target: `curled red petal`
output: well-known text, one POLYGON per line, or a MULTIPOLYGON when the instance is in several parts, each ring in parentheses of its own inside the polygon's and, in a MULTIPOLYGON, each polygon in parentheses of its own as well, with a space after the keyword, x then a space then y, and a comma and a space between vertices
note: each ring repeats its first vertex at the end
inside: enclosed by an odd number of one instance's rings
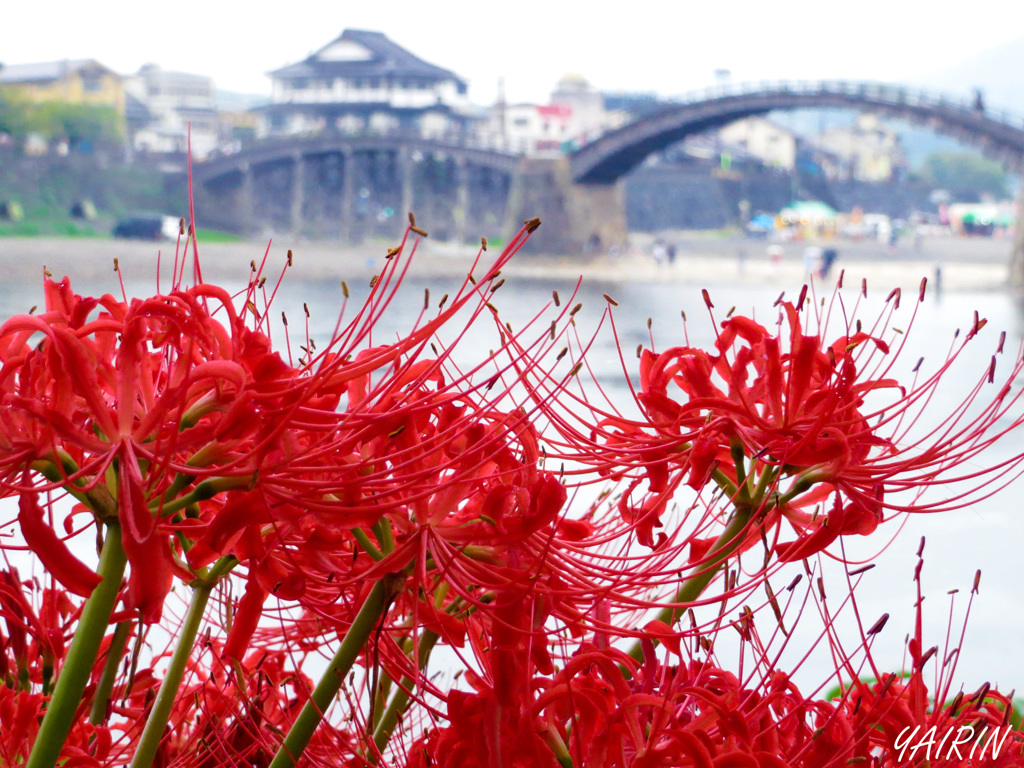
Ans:
POLYGON ((239 602, 233 618, 231 628, 225 641, 224 654, 230 658, 241 659, 244 654, 261 618, 263 606, 268 593, 260 586, 256 579, 250 578, 247 583, 245 591, 239 602))
POLYGON ((29 548, 36 553, 50 574, 64 587, 75 594, 84 597, 89 597, 96 586, 103 581, 101 577, 74 556, 52 528, 46 522, 34 492, 25 492, 20 494, 18 519, 22 533, 29 548))

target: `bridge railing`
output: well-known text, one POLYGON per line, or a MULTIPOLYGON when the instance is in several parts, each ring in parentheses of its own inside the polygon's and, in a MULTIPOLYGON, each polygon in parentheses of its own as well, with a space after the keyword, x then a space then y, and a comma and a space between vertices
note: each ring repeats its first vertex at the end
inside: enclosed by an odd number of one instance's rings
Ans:
MULTIPOLYGON (((804 80, 767 80, 714 85, 663 101, 664 112, 694 104, 754 96, 759 96, 769 100, 774 96, 831 94, 865 99, 896 108, 919 108, 957 113, 966 119, 976 121, 990 121, 1019 131, 1024 129, 1024 118, 1006 111, 980 110, 972 99, 933 93, 928 90, 884 83, 835 80, 814 81, 804 80)), ((400 127, 382 130, 365 130, 356 132, 301 134, 259 140, 258 145, 268 148, 273 142, 283 143, 332 135, 355 140, 371 138, 416 142, 433 142, 459 148, 492 152, 515 156, 536 154, 530 140, 523 138, 515 138, 483 128, 479 130, 425 134, 400 127)), ((600 138, 600 134, 577 137, 579 146, 589 144, 600 138)), ((629 130, 628 125, 618 130, 629 130)))
MULTIPOLYGON (((330 141, 340 139, 356 142, 370 140, 382 140, 411 144, 434 144, 458 149, 477 150, 516 156, 525 155, 527 148, 507 137, 484 132, 458 131, 425 133, 405 128, 367 129, 356 131, 321 130, 282 135, 275 135, 259 139, 243 147, 243 150, 259 150, 270 153, 292 147, 298 142, 330 141)), ((212 153, 204 162, 230 158, 234 153, 212 153)))
POLYGON ((980 119, 986 119, 1019 129, 1024 128, 1024 116, 1002 109, 979 108, 974 98, 952 96, 923 89, 877 82, 865 82, 834 80, 817 81, 799 80, 767 80, 713 85, 672 97, 665 102, 666 110, 697 103, 760 94, 767 96, 792 94, 803 95, 828 94, 864 97, 896 107, 917 107, 938 108, 957 112, 980 119))

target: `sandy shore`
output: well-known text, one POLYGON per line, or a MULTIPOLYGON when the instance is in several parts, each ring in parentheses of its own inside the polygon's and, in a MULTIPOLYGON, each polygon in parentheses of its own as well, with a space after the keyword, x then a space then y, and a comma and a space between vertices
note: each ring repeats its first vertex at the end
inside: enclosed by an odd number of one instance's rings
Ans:
MULTIPOLYGON (((783 257, 777 264, 768 259, 764 241, 679 237, 676 263, 658 265, 649 255, 649 239, 638 235, 627 253, 585 259, 536 255, 526 246, 505 270, 505 274, 530 277, 587 278, 604 282, 667 282, 714 286, 726 284, 773 285, 788 288, 806 279, 802 255, 808 243, 783 244, 783 257)), ((828 244, 840 251, 833 278, 844 269, 846 282, 867 278, 874 285, 915 290, 923 276, 933 282, 940 269, 943 288, 950 290, 996 290, 1005 286, 1010 243, 1006 241, 952 239, 946 238, 898 245, 894 252, 880 244, 843 242, 828 244)), ((175 245, 134 241, 95 239, 5 238, 0 239, 0 273, 6 281, 37 281, 44 267, 57 276, 68 274, 79 280, 96 279, 112 272, 115 257, 127 279, 152 280, 160 253, 163 274, 169 276, 175 245)), ((380 270, 388 244, 381 242, 346 247, 334 242, 288 242, 281 240, 269 245, 268 273, 276 275, 285 263, 288 249, 292 248, 295 278, 318 280, 365 279, 380 270)), ((245 281, 252 260, 260 261, 268 248, 267 242, 199 243, 199 250, 205 279, 245 281)), ((427 240, 420 244, 411 272, 435 275, 462 275, 471 267, 475 250, 427 240)))

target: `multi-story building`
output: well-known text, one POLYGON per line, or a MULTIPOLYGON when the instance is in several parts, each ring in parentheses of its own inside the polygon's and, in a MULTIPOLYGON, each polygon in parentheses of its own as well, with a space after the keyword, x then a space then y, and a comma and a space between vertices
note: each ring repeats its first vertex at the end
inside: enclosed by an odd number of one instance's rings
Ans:
POLYGON ((213 81, 207 76, 162 70, 154 64, 146 64, 134 75, 125 78, 125 89, 128 95, 144 107, 148 117, 141 125, 133 126, 132 145, 136 151, 160 153, 186 153, 190 143, 193 156, 199 159, 204 158, 218 147, 218 124, 213 81))
POLYGON ((900 179, 906 172, 908 163, 898 133, 883 122, 876 114, 859 114, 852 125, 830 129, 822 133, 813 140, 815 146, 837 158, 834 167, 826 167, 826 172, 831 178, 852 179, 870 182, 880 182, 900 179))
POLYGON ((284 135, 332 130, 348 133, 408 131, 431 137, 465 133, 472 118, 466 81, 447 70, 423 61, 379 32, 347 29, 337 38, 302 61, 272 71, 271 103, 261 109, 260 136, 284 135))
POLYGON ((717 135, 722 144, 734 146, 757 158, 767 166, 791 171, 796 167, 798 140, 794 132, 761 117, 750 117, 732 123, 720 129, 717 135))
POLYGON ((533 155, 571 151, 593 140, 608 130, 621 126, 632 118, 627 112, 620 110, 609 111, 605 107, 604 96, 592 88, 585 78, 577 74, 567 74, 557 83, 547 105, 523 104, 506 104, 500 100, 490 112, 489 133, 500 138, 504 145, 513 150, 533 155))
POLYGON ((125 96, 121 76, 93 59, 79 59, 27 64, 0 65, 0 87, 17 94, 20 98, 37 103, 48 101, 113 107, 123 119, 125 108, 125 96))
POLYGON ((496 137, 499 144, 515 152, 531 155, 558 154, 573 137, 572 108, 566 105, 517 104, 500 104, 491 113, 488 131, 496 137))

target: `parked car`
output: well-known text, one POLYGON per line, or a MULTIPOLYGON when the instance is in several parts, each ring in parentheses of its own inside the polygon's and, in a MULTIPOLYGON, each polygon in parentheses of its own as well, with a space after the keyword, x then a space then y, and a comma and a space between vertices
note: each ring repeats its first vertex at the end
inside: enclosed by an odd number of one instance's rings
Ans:
POLYGON ((118 222, 112 231, 113 237, 135 239, 158 240, 172 240, 177 238, 179 233, 179 220, 173 217, 156 214, 134 215, 118 222))

